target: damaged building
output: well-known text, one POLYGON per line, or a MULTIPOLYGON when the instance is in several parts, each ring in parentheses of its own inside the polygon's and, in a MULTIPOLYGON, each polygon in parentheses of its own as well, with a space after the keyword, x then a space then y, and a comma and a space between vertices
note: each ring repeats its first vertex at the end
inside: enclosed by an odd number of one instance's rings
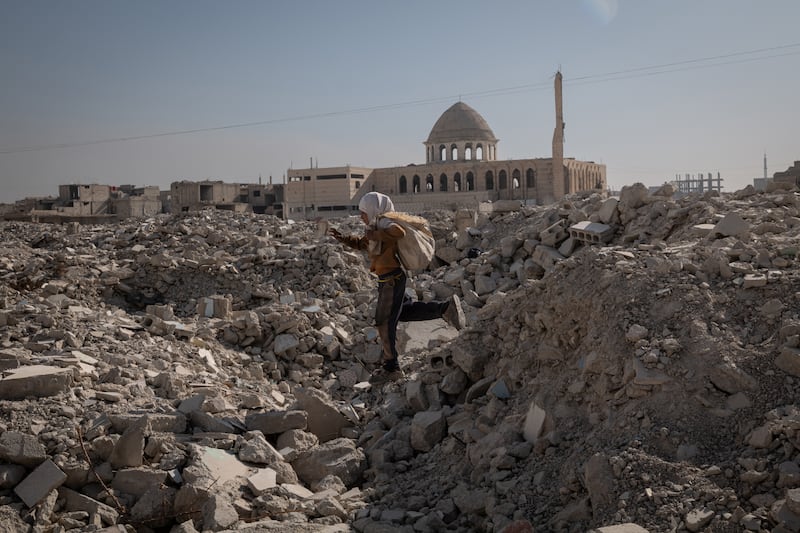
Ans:
POLYGON ((459 101, 446 110, 435 123, 425 143, 425 163, 386 168, 342 167, 291 169, 287 171, 285 210, 287 218, 294 219, 340 216, 357 213, 358 200, 367 191, 376 191, 391 195, 397 209, 413 212, 442 209, 474 208, 482 203, 511 201, 516 205, 542 205, 576 192, 607 189, 606 165, 563 157, 563 136, 564 128, 561 87, 561 74, 557 73, 555 80, 556 124, 554 131, 551 157, 509 160, 499 160, 497 147, 499 140, 483 117, 466 103, 459 101))

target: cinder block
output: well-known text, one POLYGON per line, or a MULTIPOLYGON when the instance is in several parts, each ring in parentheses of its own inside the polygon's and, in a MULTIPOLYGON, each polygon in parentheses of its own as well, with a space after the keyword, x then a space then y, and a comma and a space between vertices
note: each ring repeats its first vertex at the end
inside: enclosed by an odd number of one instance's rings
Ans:
POLYGON ((53 490, 57 488, 66 481, 67 476, 52 460, 48 459, 42 463, 29 475, 20 483, 15 487, 14 491, 29 508, 33 507, 41 501, 53 490))
POLYGON ((606 243, 610 241, 613 237, 614 231, 612 227, 608 225, 600 223, 587 221, 582 221, 569 227, 569 233, 572 238, 580 241, 593 244, 606 243))

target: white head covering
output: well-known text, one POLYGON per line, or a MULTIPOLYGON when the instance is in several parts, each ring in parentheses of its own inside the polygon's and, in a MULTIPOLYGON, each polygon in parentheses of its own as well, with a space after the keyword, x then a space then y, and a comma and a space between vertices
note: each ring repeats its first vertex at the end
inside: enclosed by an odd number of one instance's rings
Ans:
POLYGON ((377 216, 385 213, 394 211, 393 201, 386 195, 378 192, 369 192, 360 199, 359 206, 359 210, 367 214, 368 224, 374 224, 377 216))

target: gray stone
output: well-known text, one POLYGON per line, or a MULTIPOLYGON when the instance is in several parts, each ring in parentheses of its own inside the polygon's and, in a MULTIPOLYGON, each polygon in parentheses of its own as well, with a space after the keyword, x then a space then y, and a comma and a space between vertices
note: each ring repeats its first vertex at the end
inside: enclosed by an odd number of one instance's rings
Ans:
POLYGON ((139 467, 137 468, 125 468, 118 471, 114 477, 110 487, 125 493, 140 497, 152 487, 161 484, 166 480, 167 472, 163 470, 146 467, 139 467))
POLYGON ((290 430, 305 430, 308 426, 308 415, 305 411, 299 410, 292 410, 288 411, 273 411, 261 413, 254 413, 248 414, 245 418, 245 425, 249 431, 258 430, 266 435, 275 434, 281 434, 290 430))
POLYGON ((168 487, 164 485, 153 486, 139 498, 130 510, 130 517, 132 522, 146 524, 153 529, 167 526, 173 522, 175 514, 174 510, 177 490, 172 487, 168 487))
POLYGON ((193 412, 201 409, 206 397, 202 394, 198 394, 186 399, 182 400, 178 408, 179 411, 187 415, 193 412))
POLYGON ((357 448, 352 440, 344 438, 339 438, 324 443, 302 454, 292 464, 299 478, 310 486, 319 481, 327 475, 337 475, 347 487, 355 485, 360 479, 367 466, 366 457, 361 449, 357 448))
POLYGON ((470 490, 465 484, 460 484, 450 493, 457 508, 464 514, 481 514, 485 511, 486 503, 490 494, 483 490, 470 490))
POLYGON ((272 464, 283 461, 282 455, 269 443, 261 432, 255 431, 245 435, 246 440, 239 449, 238 456, 240 460, 258 464, 272 464))
POLYGON ((302 453, 310 449, 319 444, 319 440, 317 436, 312 433, 298 429, 293 429, 280 434, 276 441, 276 448, 279 450, 286 448, 290 448, 295 450, 299 453, 302 453))
POLYGON ((601 527, 591 531, 590 533, 648 533, 650 531, 634 523, 625 523, 614 525, 601 527))
POLYGON ((10 464, 8 465, 0 465, 0 489, 8 489, 17 485, 26 476, 26 468, 20 465, 14 464, 10 464))
POLYGON ((351 422, 340 411, 327 395, 322 391, 316 389, 303 387, 295 390, 295 396, 299 405, 307 414, 308 419, 307 430, 317 436, 322 443, 339 437, 343 428, 352 426, 351 422))
POLYGON ((440 389, 445 393, 451 395, 458 395, 465 389, 468 383, 468 377, 460 368, 456 368, 446 374, 439 385, 440 389))
POLYGON ((712 231, 713 235, 732 236, 742 237, 746 236, 750 229, 750 224, 743 219, 738 213, 728 213, 717 223, 712 231))
POLYGON ((98 516, 103 523, 109 525, 115 525, 119 518, 119 513, 112 507, 73 490, 62 486, 58 488, 59 499, 64 500, 64 510, 69 511, 85 511, 91 516, 98 516))
POLYGON ((281 355, 286 353, 298 347, 300 342, 294 334, 281 334, 276 336, 273 346, 273 350, 276 354, 281 355))
POLYGON ((586 482, 586 486, 592 507, 597 515, 603 509, 615 502, 614 479, 613 471, 609 462, 608 457, 600 453, 595 453, 586 463, 584 467, 584 473, 586 482))
POLYGON ((711 522, 715 514, 712 510, 704 508, 702 509, 695 509, 686 514, 685 521, 686 527, 689 531, 696 532, 700 531, 711 522))
POLYGON ((557 249, 541 244, 536 247, 531 257, 534 263, 546 271, 551 270, 558 262, 562 261, 566 258, 556 250, 557 249))
POLYGON ((15 487, 14 491, 29 508, 33 507, 46 497, 53 490, 59 487, 66 481, 67 477, 65 473, 49 459, 43 462, 15 487))
POLYGON ((407 403, 414 412, 428 410, 429 402, 425 390, 424 382, 417 380, 407 382, 405 389, 405 395, 407 403))
POLYGON ((194 411, 188 416, 195 427, 201 429, 206 432, 219 433, 238 433, 237 428, 229 422, 223 419, 216 417, 209 413, 197 410, 199 411, 194 411))
POLYGON ((259 496, 268 490, 276 486, 277 486, 277 472, 271 468, 268 467, 264 468, 258 469, 257 473, 247 478, 247 484, 254 495, 259 496))
POLYGON ((139 422, 129 427, 123 434, 116 443, 111 454, 110 461, 113 467, 117 468, 132 467, 137 467, 143 465, 143 459, 145 439, 145 435, 147 432, 147 423, 144 416, 139 422))
POLYGON ((779 354, 775 360, 775 365, 780 369, 793 376, 800 377, 800 349, 793 347, 783 346, 779 354))
POLYGON ((4 371, 5 376, 0 381, 0 399, 13 400, 20 400, 29 397, 43 397, 54 396, 68 391, 73 383, 73 371, 69 368, 63 368, 40 365, 30 365, 4 371))
POLYGON ((447 433, 447 422, 442 411, 423 411, 415 414, 412 420, 411 427, 411 446, 416 450, 425 452, 429 451, 445 437, 447 433))
POLYGON ((235 507, 231 504, 227 497, 215 494, 208 499, 204 504, 202 508, 202 514, 203 530, 218 531, 229 528, 239 520, 239 517, 235 507))
POLYGON ((7 431, 0 435, 0 459, 12 463, 21 465, 29 468, 33 468, 41 463, 48 457, 44 445, 40 443, 37 437, 23 433, 12 431, 7 431))
POLYGON ((524 421, 523 431, 523 435, 526 441, 535 443, 542 434, 547 420, 547 415, 545 411, 534 402, 531 402, 524 421))

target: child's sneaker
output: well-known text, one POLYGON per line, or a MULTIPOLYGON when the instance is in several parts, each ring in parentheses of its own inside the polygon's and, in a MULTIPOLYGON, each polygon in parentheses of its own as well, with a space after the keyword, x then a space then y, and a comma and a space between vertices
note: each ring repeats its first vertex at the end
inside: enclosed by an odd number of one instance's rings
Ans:
POLYGON ((465 314, 464 314, 459 297, 456 294, 452 295, 444 312, 442 318, 450 325, 458 330, 460 330, 464 328, 466 324, 465 314))

